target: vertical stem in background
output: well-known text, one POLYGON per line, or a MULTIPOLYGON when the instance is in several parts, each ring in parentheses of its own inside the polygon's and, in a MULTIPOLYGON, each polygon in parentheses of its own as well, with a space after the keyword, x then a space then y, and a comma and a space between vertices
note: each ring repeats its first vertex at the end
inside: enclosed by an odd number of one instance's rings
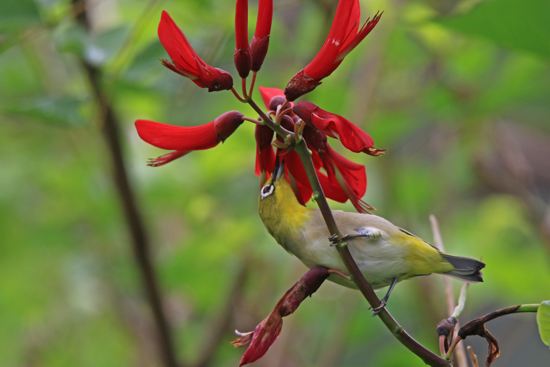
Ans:
MULTIPOLYGON (((156 275, 150 257, 149 242, 147 233, 135 198, 128 177, 123 158, 118 120, 111 105, 107 99, 101 85, 101 71, 81 57, 80 61, 92 90, 92 94, 97 103, 105 140, 110 152, 113 178, 127 223, 133 250, 142 278, 144 289, 152 311, 154 321, 157 329, 160 354, 165 367, 178 367, 176 360, 170 329, 163 309, 161 296, 156 275)), ((77 21, 89 31, 90 26, 86 16, 86 0, 73 0, 72 5, 75 12, 77 21)))
MULTIPOLYGON (((453 315, 455 307, 455 301, 451 279, 445 275, 444 279, 447 305, 448 311, 448 315, 453 315)), ((441 252, 445 252, 445 250, 439 227, 438 221, 435 215, 431 214, 429 218, 431 223, 433 235, 434 235, 434 242, 436 246, 441 252)), ((455 353, 456 363, 457 367, 467 367, 468 363, 466 358, 467 354, 466 348, 464 343, 461 343, 455 353)), ((460 323, 457 319, 457 322, 455 326, 454 337, 457 337, 457 332, 460 328, 460 323)))

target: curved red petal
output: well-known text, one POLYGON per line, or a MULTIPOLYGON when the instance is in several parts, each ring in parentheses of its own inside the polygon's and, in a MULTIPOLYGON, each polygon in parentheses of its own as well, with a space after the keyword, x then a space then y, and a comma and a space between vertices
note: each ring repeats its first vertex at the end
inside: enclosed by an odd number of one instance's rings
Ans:
POLYGON ((311 78, 318 81, 329 75, 328 72, 336 59, 341 48, 346 38, 348 29, 350 25, 350 19, 355 0, 341 0, 338 4, 335 16, 330 30, 326 40, 318 54, 315 57, 304 69, 305 74, 311 78))
POLYGON ((348 39, 340 50, 336 61, 340 61, 356 47, 372 30, 376 26, 380 19, 383 13, 377 13, 372 20, 367 20, 363 25, 360 30, 357 34, 353 33, 353 36, 348 39))
MULTIPOLYGON (((281 156, 285 159, 285 167, 295 180, 298 187, 299 193, 297 196, 298 201, 303 205, 312 197, 313 191, 305 170, 298 155, 295 151, 288 151, 287 153, 281 156)), ((292 181, 291 184, 292 187, 292 181)))
POLYGON ((262 150, 257 147, 256 161, 255 174, 260 176, 262 172, 266 172, 266 178, 270 178, 269 177, 271 173, 274 169, 276 157, 275 153, 272 147, 270 146, 262 150))
POLYGON ((191 75, 198 77, 200 71, 197 63, 197 59, 202 61, 196 54, 189 42, 182 31, 175 23, 167 12, 163 10, 158 29, 158 36, 162 44, 168 53, 170 57, 176 66, 191 75))
POLYGON ((193 151, 173 151, 175 152, 168 153, 163 155, 156 158, 152 158, 147 160, 147 166, 156 167, 158 167, 166 164, 174 160, 184 156, 193 151))
POLYGON ((208 149, 217 145, 219 141, 213 121, 205 125, 189 127, 176 126, 145 120, 137 120, 135 124, 138 133, 141 139, 152 145, 162 149, 184 151, 208 149))
POLYGON ((368 213, 368 210, 375 210, 374 208, 362 200, 361 197, 365 194, 367 186, 367 178, 364 166, 351 161, 340 155, 329 146, 328 147, 328 155, 332 165, 334 166, 335 170, 328 175, 331 182, 339 185, 359 213, 368 213))
POLYGON ((346 28, 345 38, 340 46, 340 51, 344 48, 354 39, 358 32, 360 21, 361 16, 359 0, 353 0, 352 9, 351 7, 350 16, 347 29, 346 28))
POLYGON ((283 322, 282 317, 276 309, 271 313, 259 325, 258 324, 253 332, 252 339, 238 366, 240 367, 258 360, 258 359, 262 358, 276 340, 281 332, 283 322))
POLYGON ((339 139, 346 148, 357 153, 373 146, 373 141, 369 134, 364 131, 348 120, 338 115, 327 112, 321 109, 317 109, 311 116, 311 120, 312 124, 328 136, 339 139))
POLYGON ((328 146, 328 152, 332 160, 345 180, 353 191, 358 197, 362 197, 365 194, 367 186, 367 179, 366 175, 365 166, 354 162, 344 157, 332 149, 332 147, 328 146))
POLYGON ((344 191, 335 178, 326 175, 320 172, 317 172, 318 177, 324 193, 326 197, 338 202, 343 203, 347 201, 348 197, 344 191))

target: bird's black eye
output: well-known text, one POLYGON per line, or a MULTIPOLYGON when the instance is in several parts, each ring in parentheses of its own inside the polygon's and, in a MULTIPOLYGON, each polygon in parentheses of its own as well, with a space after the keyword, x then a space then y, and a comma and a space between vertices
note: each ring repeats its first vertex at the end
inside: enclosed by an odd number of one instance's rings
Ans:
POLYGON ((263 199, 271 195, 272 194, 274 190, 274 186, 272 185, 265 185, 261 190, 261 198, 263 199))

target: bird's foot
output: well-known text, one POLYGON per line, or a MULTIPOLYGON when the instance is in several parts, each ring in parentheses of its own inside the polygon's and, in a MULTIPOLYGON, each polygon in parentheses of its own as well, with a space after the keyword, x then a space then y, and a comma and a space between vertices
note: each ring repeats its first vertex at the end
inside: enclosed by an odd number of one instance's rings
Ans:
POLYGON ((376 307, 373 308, 372 306, 368 308, 371 309, 372 309, 372 317, 376 316, 382 309, 384 309, 387 303, 386 304, 386 300, 382 299, 380 305, 376 307))
POLYGON ((350 236, 347 234, 338 235, 334 234, 329 237, 328 238, 330 242, 330 245, 331 247, 337 245, 339 242, 344 240, 348 238, 350 236))

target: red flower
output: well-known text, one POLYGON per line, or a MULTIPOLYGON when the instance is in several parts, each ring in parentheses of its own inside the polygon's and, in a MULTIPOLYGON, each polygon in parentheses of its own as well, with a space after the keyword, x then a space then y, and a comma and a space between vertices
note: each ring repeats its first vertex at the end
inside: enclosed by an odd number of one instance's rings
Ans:
POLYGON ((256 149, 256 163, 255 174, 260 176, 260 186, 263 186, 274 169, 275 161, 275 153, 271 144, 274 136, 273 130, 267 126, 263 125, 257 125, 255 129, 256 149))
POLYGON ((368 34, 377 24, 382 14, 376 14, 372 20, 367 20, 359 30, 360 18, 360 8, 358 0, 340 0, 336 12, 332 25, 326 40, 320 51, 310 63, 292 78, 285 89, 285 94, 288 100, 292 101, 304 94, 314 89, 320 84, 322 79, 330 75, 340 64, 346 55, 354 49, 368 34))
MULTIPOLYGON (((304 129, 303 136, 313 153, 312 157, 316 172, 326 197, 342 203, 349 199, 357 210, 362 213, 367 213, 367 210, 374 210, 371 206, 360 199, 366 192, 367 183, 365 170, 364 166, 353 162, 345 158, 332 149, 328 143, 326 135, 309 124, 304 129), (328 174, 326 175, 320 171, 322 166, 328 174)), ((313 191, 300 159, 295 151, 278 150, 277 154, 286 161, 285 168, 286 176, 299 202, 304 205, 311 198, 313 191)), ((268 146, 273 138, 273 133, 268 127, 260 126, 256 128, 257 151, 256 166, 256 174, 260 176, 262 185, 264 184, 273 169, 276 157, 272 148, 268 146), (259 131, 263 131, 262 136, 259 135, 259 131)), ((265 105, 270 110, 276 110, 278 104, 285 103, 282 89, 260 87, 260 92, 265 105)), ((281 122, 281 126, 290 131, 294 131, 294 123, 288 115, 281 122)), ((309 106, 307 102, 301 101, 296 104, 300 110, 299 106, 309 106)), ((281 137, 276 138, 282 142, 281 137)))
POLYGON ((209 66, 198 56, 183 33, 173 21, 167 12, 163 11, 158 29, 158 35, 161 42, 171 58, 172 63, 165 59, 160 59, 164 66, 177 73, 192 80, 197 85, 202 88, 208 88, 209 92, 213 91, 230 90, 234 84, 231 75, 223 70, 209 66))
POLYGON ((234 56, 235 65, 241 78, 246 78, 251 70, 255 72, 259 71, 266 55, 268 50, 273 11, 273 0, 260 0, 259 4, 257 21, 255 33, 250 47, 248 41, 248 0, 237 0, 236 7, 235 25, 236 45, 234 56))
POLYGON ((221 115, 213 121, 207 124, 200 126, 186 127, 176 126, 145 120, 137 120, 135 124, 139 135, 145 142, 162 149, 171 150, 175 151, 161 156, 157 158, 149 160, 148 165, 153 166, 161 166, 187 154, 191 151, 209 149, 226 140, 237 128, 243 121, 242 119, 243 115, 237 111, 230 111, 221 115))
POLYGON ((367 180, 364 166, 351 161, 347 159, 335 151, 329 145, 325 134, 308 125, 304 130, 303 136, 313 152, 313 159, 319 159, 328 176, 318 172, 319 179, 326 197, 342 203, 349 199, 357 210, 362 213, 369 213, 366 211, 375 209, 371 206, 360 199, 365 194, 367 186, 367 180))
POLYGON ((241 78, 246 78, 249 74, 251 66, 250 46, 248 40, 248 0, 237 0, 236 4, 235 21, 235 35, 236 45, 234 55, 234 62, 237 70, 241 78))
POLYGON ((363 152, 375 156, 382 155, 385 149, 373 148, 373 141, 369 134, 368 134, 348 120, 340 116, 323 110, 316 105, 308 101, 298 101, 294 107, 294 112, 304 121, 314 126, 320 131, 333 138, 339 139, 346 148, 356 153, 363 152))
POLYGON ((292 288, 288 290, 278 302, 273 310, 252 332, 244 333, 235 332, 240 336, 231 343, 236 347, 241 347, 250 344, 243 356, 238 367, 251 363, 263 357, 268 350, 278 337, 282 328, 282 318, 291 314, 296 310, 303 300, 312 295, 319 288, 326 278, 330 275, 327 268, 321 267, 317 267, 308 271, 292 288))
POLYGON ((270 33, 272 23, 273 11, 273 0, 259 0, 257 23, 256 25, 255 34, 250 45, 252 63, 251 70, 255 72, 259 71, 266 55, 268 50, 270 33))

